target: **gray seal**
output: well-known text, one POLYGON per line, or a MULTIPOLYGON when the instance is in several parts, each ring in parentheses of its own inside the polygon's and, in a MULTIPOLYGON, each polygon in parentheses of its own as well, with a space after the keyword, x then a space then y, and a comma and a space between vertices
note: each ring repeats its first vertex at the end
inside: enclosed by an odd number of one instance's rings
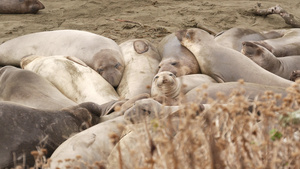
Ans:
POLYGON ((242 53, 248 57, 253 61, 263 68, 277 75, 286 79, 290 79, 290 77, 293 71, 296 70, 300 69, 300 55, 290 56, 281 57, 277 57, 271 52, 264 47, 259 45, 252 42, 243 42, 243 47, 241 51, 241 53, 242 53))
POLYGON ((202 73, 208 75, 213 78, 218 82, 228 82, 237 81, 243 78, 245 82, 259 83, 260 84, 277 86, 286 87, 290 86, 292 82, 276 75, 264 69, 255 63, 250 59, 241 53, 232 49, 222 46, 215 42, 214 37, 205 31, 195 28, 179 31, 175 34, 181 42, 181 44, 188 48, 195 56, 200 66, 202 73))
POLYGON ((86 31, 74 30, 57 30, 53 31, 47 31, 34 33, 21 36, 7 41, 0 45, 0 65, 9 65, 20 66, 20 61, 24 56, 33 55, 45 56, 62 55, 73 56, 83 61, 87 65, 96 71, 107 81, 114 87, 118 86, 124 70, 124 60, 119 45, 113 40, 103 36, 86 31))

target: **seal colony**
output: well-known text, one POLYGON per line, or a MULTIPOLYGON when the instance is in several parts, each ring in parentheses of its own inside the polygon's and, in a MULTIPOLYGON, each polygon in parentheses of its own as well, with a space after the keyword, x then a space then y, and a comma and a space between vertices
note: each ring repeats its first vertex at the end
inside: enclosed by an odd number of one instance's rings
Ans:
MULTIPOLYGON (((13 152, 17 153, 18 163, 22 163, 21 150, 26 151, 26 164, 33 166, 34 158, 27 158, 36 145, 40 145, 40 138, 48 137, 50 141, 42 145, 48 150, 47 157, 51 157, 48 168, 71 166, 84 168, 89 165, 93 165, 98 161, 102 160, 111 164, 117 159, 109 153, 116 151, 117 147, 110 144, 112 137, 117 140, 126 132, 119 124, 126 126, 131 125, 136 128, 139 123, 148 123, 156 118, 166 120, 169 116, 180 118, 180 112, 193 105, 197 107, 196 114, 210 110, 211 106, 207 98, 218 99, 218 92, 222 92, 225 96, 229 96, 233 90, 242 88, 247 101, 254 104, 267 90, 287 97, 286 88, 295 84, 292 80, 296 80, 299 76, 299 67, 290 66, 299 61, 297 56, 288 56, 281 58, 276 58, 272 52, 280 53, 280 50, 272 50, 279 44, 276 40, 282 38, 292 38, 294 34, 298 35, 298 29, 279 31, 256 32, 250 29, 233 28, 215 37, 202 29, 191 28, 174 32, 167 36, 157 45, 146 39, 132 39, 125 41, 119 45, 111 39, 85 31, 73 30, 63 30, 39 32, 21 36, 7 41, 0 45, 0 64, 5 67, 0 69, 0 124, 5 137, 1 137, 0 154, 0 168, 17 167, 13 162, 13 157, 8 154, 13 152), (274 60, 285 60, 292 58, 282 66, 266 61, 264 63, 286 71, 281 78, 278 72, 266 69, 260 63, 249 58, 253 56, 272 56, 274 60), (262 44, 268 44, 273 47, 271 51, 262 44), (26 126, 23 133, 17 129, 26 126), (76 161, 80 155, 82 162, 76 161), (245 80, 241 85, 240 79, 245 80), (116 133, 111 137, 110 132, 116 133)), ((282 43, 284 49, 289 48, 289 42, 293 43, 297 40, 288 40, 287 44, 282 43)), ((136 137, 132 131, 127 138, 136 137)), ((283 100, 279 100, 276 104, 280 104, 283 100)))

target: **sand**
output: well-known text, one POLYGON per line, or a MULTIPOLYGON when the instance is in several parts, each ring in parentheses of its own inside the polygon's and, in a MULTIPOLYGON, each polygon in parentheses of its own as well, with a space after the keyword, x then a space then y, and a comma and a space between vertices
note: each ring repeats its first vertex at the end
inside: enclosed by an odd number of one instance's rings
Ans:
POLYGON ((45 9, 39 11, 38 14, 4 14, 0 15, 0 44, 10 39, 30 33, 50 30, 75 29, 88 31, 108 37, 114 40, 118 43, 131 39, 138 38, 145 38, 157 44, 163 37, 171 33, 182 29, 203 26, 215 32, 219 32, 234 27, 245 27, 257 30, 266 30, 286 28, 290 28, 279 15, 270 15, 266 17, 255 16, 247 11, 261 2, 262 7, 266 8, 274 6, 278 4, 290 13, 300 17, 300 4, 299 0, 274 0, 256 1, 250 0, 246 1, 232 0, 157 0, 40 0, 45 5, 45 9), (123 22, 119 20, 128 20, 134 22, 123 22))

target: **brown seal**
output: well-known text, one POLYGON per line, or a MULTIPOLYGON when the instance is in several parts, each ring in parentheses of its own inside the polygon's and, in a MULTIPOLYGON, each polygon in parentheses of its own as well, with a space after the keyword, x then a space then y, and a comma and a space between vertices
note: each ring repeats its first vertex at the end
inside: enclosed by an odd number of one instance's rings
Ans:
POLYGON ((264 47, 259 45, 252 42, 243 42, 243 47, 241 51, 241 53, 242 53, 248 57, 260 66, 265 69, 277 75, 286 79, 290 79, 291 73, 295 70, 296 70, 300 69, 300 55, 292 56, 281 57, 277 57, 272 53, 264 47))
POLYGON ((21 36, 7 41, 0 45, 0 65, 9 65, 20 66, 20 61, 24 56, 33 55, 45 56, 64 55, 73 56, 83 61, 87 65, 96 71, 107 81, 113 86, 117 87, 121 80, 124 69, 124 60, 119 46, 116 42, 109 38, 86 31, 74 30, 56 30, 54 31, 47 31, 34 33, 21 36))
MULTIPOLYGON (((281 34, 283 34, 283 36, 278 38, 272 39, 268 39, 260 41, 255 41, 254 43, 258 44, 262 46, 263 46, 270 51, 277 57, 281 57, 295 55, 300 55, 300 29, 294 28, 292 29, 287 29, 277 30, 277 32, 281 34)), ((276 31, 276 30, 273 30, 273 32, 276 31)))
POLYGON ((77 105, 78 104, 69 99, 64 95, 55 87, 48 81, 41 76, 31 71, 25 70, 11 66, 6 66, 0 69, 0 101, 9 101, 35 108, 43 109, 56 110, 63 108, 77 105))
POLYGON ((233 49, 239 51, 242 49, 242 42, 247 41, 258 41, 272 38, 276 38, 282 36, 281 34, 275 32, 273 33, 269 32, 267 33, 263 33, 255 31, 251 29, 245 28, 241 28, 235 27, 230 29, 229 29, 219 34, 215 37, 215 41, 220 44, 226 47, 232 48, 233 49))
POLYGON ((162 58, 162 59, 159 65, 159 69, 158 72, 166 71, 170 71, 171 72, 178 77, 181 76, 189 74, 195 74, 200 73, 200 69, 195 57, 192 53, 183 46, 182 46, 177 38, 174 33, 169 35, 162 39, 158 45, 158 50, 162 58))
POLYGON ((75 133, 79 132, 86 128, 99 123, 100 116, 104 116, 103 107, 91 102, 87 103, 83 103, 77 106, 70 107, 59 110, 44 110, 31 108, 13 103, 9 102, 0 102, 0 131, 1 135, 0 140, 0 168, 13 168, 19 164, 25 164, 24 168, 28 168, 33 166, 35 162, 30 152, 37 149, 37 147, 43 148, 47 150, 46 158, 50 157, 54 150, 69 137, 75 133))
POLYGON ((45 8, 43 4, 38 0, 1 0, 0 3, 0 14, 25 14, 30 13, 35 14, 40 10, 45 8))
POLYGON ((260 84, 277 86, 286 87, 290 86, 292 82, 276 75, 266 70, 259 66, 250 59, 239 52, 229 48, 224 47, 215 42, 214 37, 208 33, 200 29, 193 28, 185 30, 179 31, 175 34, 181 42, 181 44, 188 48, 195 56, 200 66, 202 73, 208 75, 214 79, 219 82, 226 82, 237 81, 243 78, 245 82, 259 83, 260 84))

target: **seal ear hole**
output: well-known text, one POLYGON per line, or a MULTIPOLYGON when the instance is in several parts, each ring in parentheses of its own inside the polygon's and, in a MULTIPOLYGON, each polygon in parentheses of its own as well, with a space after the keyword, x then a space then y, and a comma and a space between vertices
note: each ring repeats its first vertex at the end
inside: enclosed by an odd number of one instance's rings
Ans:
POLYGON ((140 40, 136 40, 136 42, 135 40, 133 44, 135 51, 139 54, 141 54, 147 52, 149 49, 148 43, 147 45, 144 41, 140 40))

